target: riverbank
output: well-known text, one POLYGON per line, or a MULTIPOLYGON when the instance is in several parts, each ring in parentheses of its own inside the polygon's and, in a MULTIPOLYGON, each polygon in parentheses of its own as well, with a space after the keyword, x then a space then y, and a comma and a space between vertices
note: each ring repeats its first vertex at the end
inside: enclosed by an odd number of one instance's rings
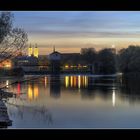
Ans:
POLYGON ((6 105, 5 104, 1 99, 0 101, 0 128, 7 128, 7 127, 12 125, 12 122, 9 118, 6 105))

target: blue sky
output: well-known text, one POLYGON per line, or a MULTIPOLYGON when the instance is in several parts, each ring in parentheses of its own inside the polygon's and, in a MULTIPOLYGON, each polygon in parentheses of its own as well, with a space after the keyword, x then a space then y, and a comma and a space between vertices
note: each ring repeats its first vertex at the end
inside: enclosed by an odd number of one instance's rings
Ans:
POLYGON ((63 52, 79 52, 81 47, 94 47, 98 49, 106 47, 110 47, 114 44, 118 48, 126 47, 130 44, 140 45, 140 12, 134 11, 130 12, 130 11, 102 11, 50 11, 37 11, 33 12, 29 11, 24 12, 14 11, 14 26, 22 28, 28 33, 29 39, 29 43, 37 43, 40 48, 40 53, 46 53, 52 51, 52 46, 55 45, 57 49, 63 52))

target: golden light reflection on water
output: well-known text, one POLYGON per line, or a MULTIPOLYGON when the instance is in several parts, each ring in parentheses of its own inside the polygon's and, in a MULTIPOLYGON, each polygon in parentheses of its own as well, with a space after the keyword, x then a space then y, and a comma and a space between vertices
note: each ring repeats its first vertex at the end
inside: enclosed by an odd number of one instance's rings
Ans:
POLYGON ((34 87, 34 99, 37 99, 39 94, 38 91, 38 86, 36 84, 34 87))
POLYGON ((67 88, 69 85, 69 76, 65 76, 65 87, 67 88))
POLYGON ((65 81, 65 85, 66 89, 68 87, 75 87, 80 89, 82 87, 87 87, 88 83, 88 77, 87 76, 83 76, 80 75, 76 76, 65 76, 64 80, 65 79, 64 83, 65 81))
POLYGON ((37 99, 39 95, 38 85, 33 85, 29 84, 28 87, 28 99, 30 100, 37 99))
POLYGON ((28 99, 31 100, 33 99, 33 93, 32 86, 30 85, 28 85, 28 99))
POLYGON ((17 96, 20 96, 21 90, 21 86, 19 82, 17 85, 17 96))
POLYGON ((9 80, 6 80, 6 86, 8 89, 9 85, 9 80))
POLYGON ((48 77, 45 76, 45 83, 44 81, 45 85, 45 89, 48 83, 48 77))
POLYGON ((113 90, 112 97, 112 104, 114 108, 115 106, 115 90, 113 90))
POLYGON ((70 79, 71 87, 73 87, 73 76, 70 76, 70 79))

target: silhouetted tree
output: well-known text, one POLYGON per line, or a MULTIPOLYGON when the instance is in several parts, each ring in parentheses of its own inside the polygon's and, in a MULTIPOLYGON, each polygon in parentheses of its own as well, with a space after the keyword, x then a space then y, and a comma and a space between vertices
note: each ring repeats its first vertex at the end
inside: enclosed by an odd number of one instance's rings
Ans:
POLYGON ((86 64, 93 64, 95 62, 97 55, 97 53, 95 49, 93 48, 82 48, 81 50, 82 60, 84 60, 88 63, 86 64))
POLYGON ((12 26, 14 16, 13 15, 12 13, 8 12, 1 12, 0 15, 0 63, 7 59, 14 57, 26 47, 26 43, 28 39, 27 40, 27 35, 23 29, 17 28, 13 28, 13 24, 12 26))
POLYGON ((133 72, 140 72, 140 46, 138 46, 130 45, 128 48, 120 50, 118 60, 119 58, 119 65, 120 71, 124 73, 133 72))
POLYGON ((100 50, 98 53, 98 61, 100 69, 99 67, 99 73, 104 74, 112 74, 116 72, 116 62, 115 58, 116 56, 115 52, 111 49, 109 48, 105 48, 107 49, 100 50))

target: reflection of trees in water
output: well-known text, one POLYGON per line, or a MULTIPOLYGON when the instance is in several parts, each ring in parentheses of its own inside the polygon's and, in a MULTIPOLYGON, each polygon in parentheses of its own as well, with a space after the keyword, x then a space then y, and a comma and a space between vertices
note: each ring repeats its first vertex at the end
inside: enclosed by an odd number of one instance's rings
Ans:
POLYGON ((60 75, 55 76, 57 75, 51 75, 50 78, 50 96, 55 98, 59 98, 61 93, 61 84, 60 75))
POLYGON ((17 105, 12 103, 8 103, 8 105, 12 106, 10 107, 15 107, 17 109, 17 113, 15 113, 11 108, 9 111, 10 116, 16 117, 17 114, 18 116, 19 117, 23 120, 26 114, 27 116, 29 112, 32 116, 32 119, 39 118, 40 116, 40 118, 43 122, 47 122, 48 124, 52 124, 53 122, 52 116, 51 112, 47 109, 46 108, 45 106, 40 106, 42 107, 37 106, 33 106, 17 105))
POLYGON ((127 100, 128 100, 132 103, 137 102, 135 101, 140 101, 140 74, 136 75, 137 74, 128 74, 130 75, 126 75, 122 77, 122 83, 120 87, 120 89, 121 95, 120 95, 122 99, 127 100))
POLYGON ((92 98, 92 99, 98 95, 103 98, 105 99, 109 99, 107 98, 111 95, 109 94, 112 93, 114 89, 117 89, 116 79, 114 78, 99 78, 89 77, 88 80, 88 84, 87 88, 86 88, 82 90, 81 89, 81 94, 82 98, 92 98))

